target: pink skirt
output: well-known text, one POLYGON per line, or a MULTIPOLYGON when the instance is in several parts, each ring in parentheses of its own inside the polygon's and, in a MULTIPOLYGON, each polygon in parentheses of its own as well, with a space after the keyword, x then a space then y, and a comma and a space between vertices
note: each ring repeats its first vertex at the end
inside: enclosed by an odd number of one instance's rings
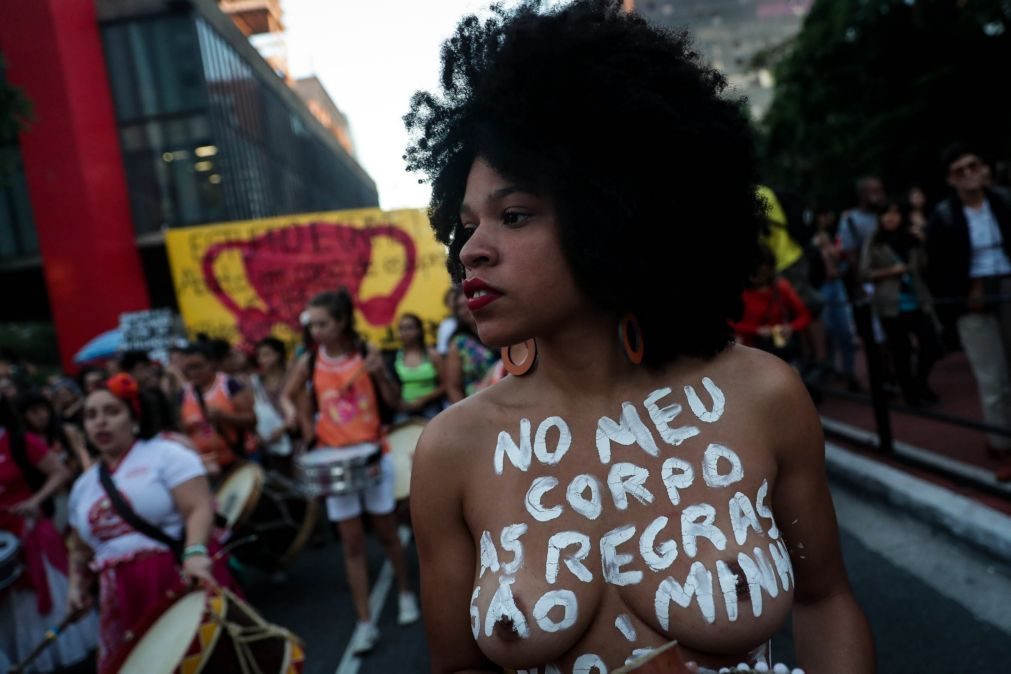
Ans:
MULTIPOLYGON (((100 618, 99 649, 99 672, 105 674, 110 663, 118 648, 129 646, 136 636, 130 630, 145 620, 152 606, 160 605, 167 594, 183 586, 180 569, 173 554, 169 550, 153 551, 143 551, 126 559, 104 566, 100 572, 99 614, 100 618)), ((241 592, 228 570, 226 557, 214 562, 212 573, 217 583, 241 596, 241 592)), ((220 548, 216 545, 211 545, 211 555, 220 548)))

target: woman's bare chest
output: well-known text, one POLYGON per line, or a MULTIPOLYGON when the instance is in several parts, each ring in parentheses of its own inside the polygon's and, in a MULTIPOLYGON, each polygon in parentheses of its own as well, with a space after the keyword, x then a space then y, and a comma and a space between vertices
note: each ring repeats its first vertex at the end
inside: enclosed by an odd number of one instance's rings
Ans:
POLYGON ((472 629, 482 649, 497 663, 519 667, 567 659, 604 625, 617 652, 598 655, 612 668, 624 662, 618 651, 655 647, 672 638, 695 640, 698 648, 747 647, 765 623, 779 623, 784 612, 780 607, 792 589, 792 567, 771 510, 770 491, 775 479, 775 463, 742 413, 735 424, 732 406, 715 382, 706 379, 677 391, 663 387, 638 400, 616 404, 613 416, 574 415, 571 422, 558 415, 517 419, 497 433, 486 469, 474 478, 467 499, 467 517, 478 553, 470 612, 472 629))

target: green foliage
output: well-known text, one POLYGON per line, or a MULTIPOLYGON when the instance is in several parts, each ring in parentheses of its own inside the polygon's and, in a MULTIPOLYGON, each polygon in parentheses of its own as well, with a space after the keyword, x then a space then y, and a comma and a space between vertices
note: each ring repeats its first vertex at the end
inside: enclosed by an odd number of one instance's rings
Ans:
POLYGON ((992 158, 1011 157, 1011 126, 1007 101, 1007 67, 1011 62, 1011 0, 816 0, 792 48, 777 65, 774 102, 762 123, 762 145, 769 181, 792 187, 826 205, 840 207, 853 203, 853 180, 864 174, 882 175, 888 190, 897 193, 914 183, 925 186, 934 197, 942 196, 944 185, 938 155, 954 139, 975 143, 992 158))
POLYGON ((4 62, 0 55, 0 144, 12 141, 16 135, 30 120, 32 116, 32 105, 20 89, 8 83, 4 77, 4 62))

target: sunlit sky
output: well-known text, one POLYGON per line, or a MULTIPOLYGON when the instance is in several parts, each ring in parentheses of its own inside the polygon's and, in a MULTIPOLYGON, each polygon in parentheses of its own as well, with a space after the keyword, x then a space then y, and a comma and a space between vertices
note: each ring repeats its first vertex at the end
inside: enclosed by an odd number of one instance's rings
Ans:
MULTIPOLYGON (((359 161, 377 183, 381 208, 390 209, 428 206, 428 185, 419 185, 417 176, 405 172, 402 156, 408 139, 401 118, 407 112, 411 95, 418 89, 433 89, 438 82, 440 45, 452 34, 459 19, 466 14, 484 11, 491 0, 282 0, 283 18, 286 27, 289 68, 294 77, 317 76, 349 120, 359 161)), ((508 6, 516 4, 514 0, 502 3, 508 6)))

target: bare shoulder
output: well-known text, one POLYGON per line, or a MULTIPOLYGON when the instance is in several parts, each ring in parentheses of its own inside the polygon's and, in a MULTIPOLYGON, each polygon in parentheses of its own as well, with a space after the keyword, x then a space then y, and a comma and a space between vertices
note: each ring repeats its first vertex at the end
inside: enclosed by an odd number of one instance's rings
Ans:
POLYGON ((752 417, 762 420, 760 427, 781 456, 783 452, 804 451, 821 441, 820 419, 811 397, 797 372, 780 358, 760 350, 735 344, 713 360, 715 368, 732 387, 734 396, 748 407, 752 417))
POLYGON ((446 466, 456 466, 457 470, 471 462, 481 446, 480 439, 490 432, 489 416, 492 412, 494 406, 486 400, 487 396, 479 394, 465 399, 453 405, 440 413, 427 424, 416 448, 414 461, 446 466))

